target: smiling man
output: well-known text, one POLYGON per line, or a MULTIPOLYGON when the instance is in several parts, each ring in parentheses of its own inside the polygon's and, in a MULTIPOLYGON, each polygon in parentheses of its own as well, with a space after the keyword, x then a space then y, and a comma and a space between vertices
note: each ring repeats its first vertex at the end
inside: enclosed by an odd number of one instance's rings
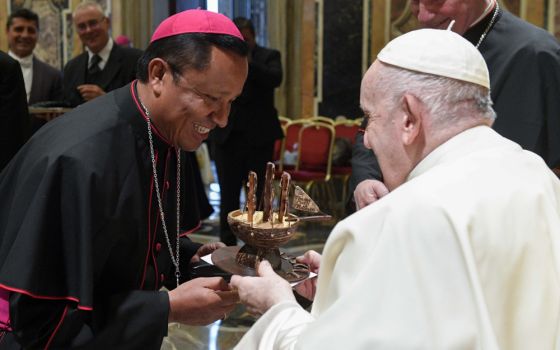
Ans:
POLYGON ((62 97, 62 81, 60 71, 52 67, 39 59, 33 54, 39 35, 39 19, 37 14, 30 10, 24 8, 11 13, 7 22, 6 32, 10 56, 19 62, 23 73, 28 103, 31 105, 38 102, 47 101, 60 101, 62 97))
POLYGON ((224 244, 217 243, 202 245, 191 242, 185 235, 200 225, 197 187, 193 183, 195 174, 189 163, 181 162, 181 151, 193 151, 205 140, 212 129, 226 126, 232 101, 240 95, 248 72, 247 46, 235 25, 225 16, 201 10, 189 10, 168 18, 157 28, 148 47, 138 63, 138 80, 83 105, 49 123, 35 134, 0 176, 0 311, 0 324, 7 333, 0 341, 0 348, 70 348, 76 346, 99 349, 159 349, 166 333, 168 321, 194 325, 205 325, 222 318, 234 308, 236 297, 221 277, 189 279, 190 264, 224 244), (164 286, 171 291, 159 291, 164 286))
POLYGON ((130 83, 136 77, 136 63, 142 52, 137 49, 116 45, 109 35, 110 21, 99 4, 93 1, 85 1, 78 5, 73 14, 73 20, 75 28, 82 42, 86 49, 83 53, 69 61, 64 68, 64 78, 63 82, 64 96, 67 103, 73 107, 130 83))

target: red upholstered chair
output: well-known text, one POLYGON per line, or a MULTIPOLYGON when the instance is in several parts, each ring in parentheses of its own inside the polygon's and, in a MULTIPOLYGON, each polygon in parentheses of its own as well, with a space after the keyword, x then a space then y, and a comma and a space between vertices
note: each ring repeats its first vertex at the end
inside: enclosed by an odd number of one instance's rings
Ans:
POLYGON ((316 116, 311 118, 310 117, 310 121, 315 122, 321 122, 331 125, 335 126, 334 125, 335 123, 333 119, 331 118, 326 117, 322 116, 316 116))
POLYGON ((284 164, 285 162, 284 156, 286 151, 292 152, 297 151, 298 146, 298 139, 301 128, 305 125, 309 123, 309 119, 300 119, 296 120, 292 120, 284 126, 284 132, 285 136, 282 142, 280 152, 280 162, 277 170, 280 175, 282 171, 290 169, 294 169, 295 165, 288 164, 284 164))
POLYGON ((331 177, 332 153, 334 145, 335 133, 334 127, 326 123, 314 121, 302 126, 299 132, 298 143, 298 155, 295 169, 287 170, 290 174, 293 182, 301 183, 305 191, 313 198, 328 208, 334 199, 334 190, 329 181, 331 177))

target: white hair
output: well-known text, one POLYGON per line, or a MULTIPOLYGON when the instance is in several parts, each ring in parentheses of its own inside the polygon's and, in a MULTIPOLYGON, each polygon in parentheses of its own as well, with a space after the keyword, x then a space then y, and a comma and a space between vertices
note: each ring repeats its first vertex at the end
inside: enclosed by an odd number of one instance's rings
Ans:
POLYGON ((413 95, 423 102, 433 121, 442 126, 459 123, 463 121, 476 119, 488 121, 493 121, 496 115, 492 107, 492 102, 489 89, 479 85, 450 78, 412 71, 383 63, 383 68, 379 70, 375 84, 375 91, 385 91, 385 96, 389 96, 391 109, 401 106, 403 96, 408 93, 413 95))
POLYGON ((105 11, 101 5, 98 2, 90 0, 86 0, 86 1, 81 2, 77 5, 75 9, 74 8, 73 17, 74 17, 77 12, 84 9, 89 8, 94 8, 101 14, 105 17, 107 17, 107 15, 105 11))

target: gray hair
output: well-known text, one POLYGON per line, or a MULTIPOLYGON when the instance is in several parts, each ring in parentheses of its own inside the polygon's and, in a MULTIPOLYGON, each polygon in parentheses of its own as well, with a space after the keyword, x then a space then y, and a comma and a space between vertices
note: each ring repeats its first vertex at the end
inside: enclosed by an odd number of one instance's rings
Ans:
POLYGON ((379 71, 375 84, 375 91, 385 91, 386 96, 389 96, 391 104, 389 108, 395 109, 400 106, 403 96, 407 93, 412 94, 423 102, 434 122, 442 126, 452 125, 468 120, 480 120, 491 121, 495 120, 496 115, 492 107, 490 92, 487 88, 471 83, 434 75, 412 71, 385 64, 379 71))
POLYGON ((105 11, 101 5, 98 2, 90 0, 85 0, 87 1, 80 2, 76 7, 73 12, 73 18, 77 12, 84 9, 89 8, 94 8, 101 14, 105 17, 107 17, 107 15, 105 11))

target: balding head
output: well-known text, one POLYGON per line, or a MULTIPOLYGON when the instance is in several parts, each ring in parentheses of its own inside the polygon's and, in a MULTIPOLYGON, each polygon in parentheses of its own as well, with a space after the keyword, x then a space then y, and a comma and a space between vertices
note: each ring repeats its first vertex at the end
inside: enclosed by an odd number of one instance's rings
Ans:
POLYGON ((369 120, 364 141, 366 147, 373 149, 377 157, 388 188, 393 189, 403 183, 414 167, 435 148, 466 129, 479 125, 491 125, 495 116, 488 87, 489 83, 485 63, 470 43, 455 34, 439 30, 433 30, 428 32, 418 33, 408 33, 388 44, 380 53, 377 60, 366 73, 362 82, 360 100, 361 106, 369 120), (444 61, 441 65, 438 60, 444 61))

